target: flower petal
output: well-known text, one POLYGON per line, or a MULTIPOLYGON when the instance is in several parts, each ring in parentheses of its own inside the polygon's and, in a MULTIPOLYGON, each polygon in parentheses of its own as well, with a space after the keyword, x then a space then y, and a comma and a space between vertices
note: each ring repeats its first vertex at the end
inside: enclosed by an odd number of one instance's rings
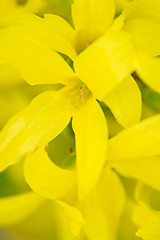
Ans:
POLYGON ((105 98, 103 100, 110 109, 117 120, 122 126, 127 127, 128 127, 139 122, 141 117, 141 109, 142 105, 141 98, 141 94, 139 89, 134 79, 129 75, 105 98))
POLYGON ((136 58, 135 59, 135 69, 138 75, 142 80, 145 83, 151 88, 155 91, 159 92, 160 94, 160 80, 159 82, 160 76, 160 59, 158 58, 152 58, 146 55, 141 54, 137 54, 136 58))
POLYGON ((160 141, 160 115, 158 114, 154 116, 142 121, 142 122, 121 132, 114 137, 110 139, 109 144, 109 150, 108 159, 112 160, 129 159, 144 157, 149 157, 156 156, 160 154, 160 147, 159 149, 160 141))
POLYGON ((126 22, 125 23, 123 29, 124 30, 131 34, 134 42, 137 49, 144 51, 150 55, 151 56, 156 56, 160 55, 160 43, 159 45, 160 39, 160 21, 153 19, 137 18, 139 19, 132 19, 126 22))
POLYGON ((0 90, 2 87, 9 86, 7 85, 11 86, 25 82, 23 80, 17 72, 16 69, 15 70, 12 66, 5 64, 1 64, 0 67, 0 90))
POLYGON ((152 158, 140 158, 130 159, 124 160, 112 161, 111 165, 122 175, 126 177, 133 178, 134 178, 141 181, 142 182, 148 184, 148 185, 157 189, 160 190, 160 182, 159 178, 160 174, 160 158, 156 157, 152 157, 152 158))
POLYGON ((59 134, 68 124, 70 120, 70 105, 69 100, 65 94, 64 90, 57 92, 52 91, 43 93, 36 97, 25 110, 12 117, 3 129, 0 134, 0 171, 4 170, 8 166, 17 162, 27 153, 32 151, 39 146, 45 145, 59 134))
POLYGON ((116 11, 119 15, 121 13, 130 2, 130 0, 115 0, 116 4, 116 11))
POLYGON ((102 34, 109 26, 112 22, 114 17, 115 11, 115 4, 113 0, 106 0, 108 1, 103 0, 99 0, 97 5, 97 0, 75 0, 72 6, 72 15, 74 24, 77 34, 77 40, 79 45, 79 49, 83 48, 102 34))
POLYGON ((84 198, 93 188, 97 182, 99 178, 106 159, 107 149, 107 140, 108 134, 106 120, 100 107, 92 96, 73 116, 73 129, 75 133, 76 145, 76 158, 77 164, 78 190, 79 198, 84 198))
POLYGON ((92 44, 77 57, 74 63, 74 66, 77 74, 82 81, 85 82, 88 87, 99 100, 101 100, 117 86, 123 78, 133 71, 132 60, 134 49, 133 51, 133 46, 130 40, 130 36, 122 31, 116 31, 115 33, 111 32, 102 38, 98 40, 92 44))
POLYGON ((117 174, 109 169, 105 169, 103 173, 102 177, 98 185, 94 191, 90 195, 86 200, 80 204, 80 209, 83 213, 86 224, 84 227, 88 239, 97 240, 97 239, 106 240, 106 239, 115 240, 117 235, 118 226, 123 209, 125 201, 125 193, 121 182, 117 174))
POLYGON ((56 203, 61 207, 68 218, 70 228, 72 233, 74 237, 77 237, 79 234, 81 229, 85 223, 85 222, 81 213, 78 209, 67 204, 61 201, 58 201, 57 199, 56 203))
POLYGON ((153 1, 147 0, 135 0, 127 6, 123 14, 126 19, 139 18, 150 18, 159 19, 160 21, 160 13, 159 15, 160 9, 160 1, 158 0, 151 0, 153 1))
POLYGON ((42 0, 28 0, 24 7, 21 8, 21 11, 24 12, 28 12, 37 13, 45 6, 45 2, 42 0))
POLYGON ((5 28, 0 31, 0 58, 17 69, 18 73, 31 85, 40 84, 53 84, 58 83, 67 84, 71 79, 75 78, 74 74, 72 70, 62 57, 56 52, 48 47, 47 45, 33 37, 28 33, 27 29, 20 27, 14 26, 16 27, 5 28))
POLYGON ((26 180, 29 185, 34 191, 47 198, 52 199, 58 199, 62 197, 68 193, 75 185, 76 183, 75 172, 73 171, 62 169, 54 164, 49 158, 46 152, 42 147, 35 152, 26 158, 24 166, 24 172, 26 180))
POLYGON ((34 193, 30 192, 28 193, 27 193, 10 197, 6 197, 0 198, 0 227, 6 227, 14 225, 22 222, 22 220, 23 220, 29 216, 42 205, 45 201, 46 200, 42 198, 34 193))
POLYGON ((144 240, 159 240, 160 238, 160 217, 158 218, 150 219, 150 220, 147 224, 137 231, 136 235, 144 240))
POLYGON ((57 51, 66 55, 73 59, 76 57, 76 53, 74 48, 74 44, 75 36, 74 31, 68 23, 62 18, 58 16, 51 14, 47 14, 42 18, 32 14, 13 14, 15 15, 10 15, 3 19, 1 23, 2 27, 7 27, 14 26, 18 27, 16 29, 17 33, 18 31, 22 32, 27 35, 31 37, 29 38, 35 39, 39 42, 45 44, 45 45, 53 50, 57 51))

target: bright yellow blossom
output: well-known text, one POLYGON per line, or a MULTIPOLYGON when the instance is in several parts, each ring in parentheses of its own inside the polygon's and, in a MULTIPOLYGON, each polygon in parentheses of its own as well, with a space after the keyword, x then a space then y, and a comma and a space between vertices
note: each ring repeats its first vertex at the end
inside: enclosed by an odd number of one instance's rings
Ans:
POLYGON ((115 3, 111 0, 106 1, 100 0, 98 4, 96 0, 75 0, 72 9, 74 29, 60 17, 53 15, 45 15, 44 19, 31 14, 20 14, 6 17, 3 21, 3 27, 0 31, 0 54, 1 64, 8 64, 27 82, 32 85, 43 84, 62 84, 62 89, 58 91, 48 91, 41 94, 32 101, 27 108, 10 119, 0 134, 0 170, 2 171, 10 165, 16 163, 22 158, 27 156, 24 166, 25 177, 28 183, 35 192, 58 203, 68 215, 73 236, 77 237, 82 226, 82 233, 90 239, 106 239, 115 240, 120 218, 125 202, 125 195, 123 187, 115 171, 124 176, 134 178, 160 190, 159 177, 159 131, 160 119, 159 115, 139 123, 141 115, 141 95, 138 87, 131 74, 135 71, 142 80, 152 88, 159 92, 159 61, 158 57, 160 49, 159 42, 150 34, 156 32, 158 39, 159 19, 157 9, 160 9, 160 3, 156 0, 152 2, 140 0, 129 4, 122 14, 114 20, 115 10, 115 3), (44 148, 51 140, 56 138, 68 125, 71 120, 75 135, 76 149, 76 169, 63 169, 51 162, 44 148), (108 132, 106 120, 98 100, 103 101, 110 108, 117 120, 123 127, 127 128, 108 141, 108 132), (155 12, 150 10, 150 3, 155 12), (143 31, 143 37, 138 33, 143 31))
MULTIPOLYGON (((119 220, 122 213, 125 202, 125 195, 124 190, 119 178, 112 169, 116 170, 121 175, 127 177, 134 178, 153 187, 158 190, 160 190, 160 186, 159 175, 160 171, 159 160, 159 134, 160 116, 157 115, 143 121, 138 125, 122 131, 114 137, 109 140, 109 151, 103 171, 99 181, 95 188, 84 200, 80 201, 74 196, 72 200, 69 200, 69 204, 74 204, 82 213, 87 224, 83 229, 89 238, 90 239, 96 239, 101 235, 101 239, 105 239, 107 235, 111 239, 116 239, 117 229, 119 224, 119 220)), ((25 160, 24 171, 26 180, 33 190, 47 198, 54 200, 59 198, 64 201, 66 201, 66 194, 69 195, 73 192, 76 186, 76 177, 73 170, 70 171, 58 168, 51 161, 44 149, 39 149, 25 160)))
POLYGON ((79 187, 80 195, 85 195, 93 187, 97 180, 103 167, 107 152, 107 127, 103 114, 94 98, 104 100, 112 110, 117 119, 122 125, 127 126, 138 122, 140 118, 141 108, 141 99, 138 87, 129 74, 134 70, 135 55, 137 57, 131 35, 124 31, 127 21, 123 23, 123 19, 130 19, 132 8, 128 8, 112 25, 115 10, 113 1, 99 2, 97 10, 95 0, 90 2, 77 0, 73 5, 72 10, 73 19, 75 27, 75 31, 60 17, 52 15, 47 15, 43 20, 33 15, 22 15, 19 22, 19 16, 6 20, 6 26, 13 24, 13 26, 2 29, 0 33, 0 55, 3 61, 14 66, 25 80, 31 84, 58 83, 74 86, 65 88, 58 93, 45 93, 36 98, 26 110, 13 118, 6 126, 1 133, 1 171, 12 163, 16 163, 21 157, 38 147, 44 145, 55 137, 66 127, 70 120, 71 116, 73 117, 73 127, 76 137, 77 163, 79 187), (76 75, 63 59, 56 51, 60 52, 69 56, 73 61, 76 75), (9 155, 7 150, 9 145, 12 150, 9 155), (82 51, 77 57, 74 46, 78 52, 82 51), (15 36, 12 42, 9 41, 12 36, 15 36), (88 9, 90 9, 89 14, 85 14, 88 9), (106 20, 106 12, 109 12, 106 20), (96 160, 99 155, 100 161, 96 160), (17 140, 16 147, 13 146, 17 140), (112 24, 111 29, 107 28, 112 24), (86 17, 90 20, 88 23, 86 17), (85 82, 85 86, 81 81, 85 82), (127 91, 127 95, 123 94, 127 91))

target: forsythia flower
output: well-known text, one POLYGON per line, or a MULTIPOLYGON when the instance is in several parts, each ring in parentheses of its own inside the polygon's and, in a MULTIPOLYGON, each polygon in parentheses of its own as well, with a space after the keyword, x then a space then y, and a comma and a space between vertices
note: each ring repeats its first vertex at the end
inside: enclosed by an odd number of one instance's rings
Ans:
MULTIPOLYGON (((45 93, 37 98, 24 113, 12 120, 4 130, 7 134, 1 138, 2 142, 1 154, 5 154, 6 144, 8 141, 8 132, 11 145, 14 144, 16 136, 21 141, 18 147, 18 141, 14 149, 14 153, 10 151, 12 156, 7 155, 2 157, 1 168, 2 170, 12 163, 16 162, 29 151, 33 150, 38 146, 45 144, 54 138, 66 127, 70 120, 71 116, 73 117, 73 126, 76 136, 77 165, 79 188, 79 195, 85 195, 92 189, 98 179, 106 158, 107 148, 107 127, 104 116, 95 98, 102 100, 107 93, 113 89, 119 80, 119 76, 117 77, 108 62, 108 69, 105 64, 110 58, 102 55, 99 64, 95 73, 90 67, 94 67, 94 58, 86 70, 80 69, 87 65, 84 60, 81 65, 81 53, 77 58, 74 44, 78 52, 82 50, 85 46, 103 34, 113 21, 114 11, 114 1, 99 2, 99 10, 94 11, 97 2, 92 1, 90 7, 92 11, 89 17, 92 25, 88 26, 85 12, 87 9, 86 1, 76 1, 73 6, 72 10, 74 23, 76 28, 75 33, 71 27, 62 19, 56 16, 48 15, 44 20, 32 15, 25 15, 21 20, 20 26, 17 27, 18 16, 14 19, 10 18, 6 22, 6 26, 11 24, 16 26, 6 28, 1 30, 1 48, 0 55, 3 60, 17 68, 22 77, 31 84, 54 83, 59 83, 72 85, 74 87, 64 88, 60 93, 45 93), (73 59, 76 72, 76 75, 57 52, 52 50, 59 51, 73 59), (6 41, 14 34, 14 41, 11 45, 6 41), (22 133, 22 141, 19 137, 24 128, 27 130, 25 138, 22 133), (113 80, 111 81, 106 81, 107 76, 113 80), (108 22, 105 16, 108 10, 108 22), (81 80, 85 82, 87 86, 79 80, 79 75, 81 80), (32 119, 38 120, 31 124, 32 119), (57 67, 52 67, 54 62, 57 67), (42 127, 39 133, 40 124, 42 127), (38 42, 37 36, 41 40, 38 42), (91 91, 95 94, 93 97, 91 91), (30 131, 27 125, 31 127, 30 131), (34 110, 35 118, 33 115, 34 110)), ((140 115, 140 95, 136 86, 131 77, 128 77, 124 84, 128 87, 128 81, 137 100, 138 109, 137 107, 134 122, 139 121, 140 115)), ((117 59, 113 59, 113 64, 118 63, 118 69, 121 65, 119 57, 123 57, 126 47, 117 59)), ((127 41, 130 49, 130 41, 126 35, 120 32, 122 39, 122 44, 127 41)), ((93 42, 91 45, 91 51, 96 57, 99 55, 93 42)), ((114 44, 114 37, 112 42, 112 34, 108 46, 107 41, 102 51, 106 51, 105 47, 110 47, 110 44, 114 44)), ((127 75, 126 70, 127 62, 124 67, 123 76, 127 75)), ((119 51, 115 43, 115 51, 119 51)), ((121 41, 116 35, 116 41, 121 41)), ((130 62, 127 70, 130 69, 130 62)), ((86 56, 87 61, 90 59, 86 56)))
MULTIPOLYGON (((160 72, 159 68, 160 40, 159 30, 160 22, 159 16, 160 4, 159 0, 136 0, 128 4, 121 15, 115 19, 115 2, 111 0, 102 0, 98 2, 94 0, 75 0, 72 6, 72 16, 75 30, 63 19, 58 16, 48 14, 43 18, 30 14, 24 14, 9 15, 3 19, 0 31, 0 54, 1 64, 8 64, 28 83, 32 85, 43 84, 61 84, 61 90, 57 91, 50 90, 39 95, 23 111, 12 117, 0 133, 0 172, 25 157, 24 174, 27 182, 34 191, 46 198, 53 200, 62 207, 69 219, 70 228, 73 236, 92 239, 107 239, 112 240, 116 239, 120 219, 125 203, 126 198, 123 186, 118 175, 133 178, 160 190, 159 177, 159 151, 160 116, 156 115, 139 123, 141 116, 141 94, 137 85, 131 74, 135 71, 139 78, 156 91, 160 93, 160 86, 159 82, 160 72), (76 167, 63 169, 50 160, 49 156, 44 148, 49 142, 57 137, 71 122, 75 134, 76 152, 76 167), (125 129, 108 141, 108 130, 106 120, 100 105, 101 100, 108 106, 117 120, 125 129)), ((33 205, 29 204, 32 210, 36 204, 38 196, 32 193, 23 197, 24 201, 18 198, 21 203, 20 207, 24 208, 29 199, 33 197, 33 205), (36 199, 34 206, 34 196, 36 199)), ((24 215, 30 213, 24 210, 24 215)), ((4 206, 9 204, 4 201, 4 206)))

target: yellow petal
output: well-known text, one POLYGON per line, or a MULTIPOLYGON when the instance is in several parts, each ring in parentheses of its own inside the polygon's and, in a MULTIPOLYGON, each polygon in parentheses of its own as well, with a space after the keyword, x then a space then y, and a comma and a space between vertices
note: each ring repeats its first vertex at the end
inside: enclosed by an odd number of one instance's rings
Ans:
POLYGON ((58 53, 51 49, 44 43, 32 37, 32 34, 26 34, 28 33, 26 29, 21 27, 15 27, 5 28, 0 31, 0 58, 6 62, 10 64, 17 69, 18 73, 31 85, 48 83, 52 84, 59 83, 66 84, 71 81, 69 80, 74 78, 74 74, 72 70, 58 53))
POLYGON ((77 57, 74 63, 74 66, 77 74, 82 81, 85 82, 88 87, 99 100, 101 100, 117 86, 123 78, 125 78, 129 73, 133 71, 132 60, 134 49, 133 51, 133 46, 130 40, 130 36, 122 31, 118 31, 109 33, 105 36, 92 44, 77 57))
POLYGON ((129 75, 103 100, 110 109, 117 120, 122 126, 127 127, 128 127, 135 124, 139 122, 141 117, 141 104, 142 106, 141 98, 141 94, 139 89, 136 83, 133 78, 129 75))
POLYGON ((141 229, 139 229, 137 233, 136 234, 136 235, 144 240, 159 240, 160 238, 160 216, 159 218, 153 219, 152 219, 141 229))
POLYGON ((79 49, 83 48, 102 34, 109 26, 112 23, 115 12, 115 5, 113 0, 106 0, 108 1, 103 0, 99 0, 97 5, 97 0, 75 0, 73 5, 72 6, 72 15, 75 28, 77 33, 77 38, 78 44, 79 49))
MULTIPOLYGON (((158 240, 160 235, 159 226, 160 222, 159 207, 157 212, 151 205, 152 199, 152 197, 155 192, 155 190, 154 189, 140 183, 140 184, 137 185, 136 190, 136 199, 138 203, 135 208, 134 212, 133 217, 134 222, 138 225, 139 228, 136 234, 138 236, 145 240, 158 240)), ((159 200, 156 195, 156 201, 158 204, 159 206, 159 200)), ((157 191, 158 195, 159 197, 159 191, 157 191)))
POLYGON ((65 95, 64 89, 58 93, 52 91, 43 93, 36 97, 25 110, 12 117, 3 129, 0 134, 0 171, 4 170, 8 166, 19 161, 21 157, 25 156, 27 153, 32 151, 39 146, 45 145, 59 134, 68 124, 70 120, 70 106, 69 99, 65 95))
POLYGON ((78 209, 67 204, 61 201, 56 201, 57 204, 63 209, 64 213, 68 218, 70 228, 72 233, 74 237, 78 237, 79 234, 81 229, 85 223, 85 222, 81 213, 78 209))
POLYGON ((145 120, 135 126, 134 126, 122 131, 114 137, 110 139, 109 144, 109 150, 108 159, 112 160, 129 159, 144 157, 150 157, 155 156, 160 154, 160 150, 159 146, 160 142, 160 115, 158 114, 145 120))
POLYGON ((160 59, 158 58, 152 58, 146 55, 141 54, 137 54, 135 60, 135 69, 138 75, 144 83, 145 83, 151 88, 155 91, 159 92, 160 94, 160 80, 159 82, 160 76, 160 59))
POLYGON ((75 32, 71 26, 69 25, 67 21, 66 21, 62 18, 58 16, 51 14, 45 14, 44 16, 44 20, 48 28, 49 26, 52 30, 54 32, 61 36, 70 42, 72 45, 73 47, 75 44, 75 32))
POLYGON ((47 198, 52 199, 58 199, 62 197, 68 193, 75 185, 76 183, 75 172, 73 171, 62 169, 54 164, 50 159, 45 151, 42 147, 35 152, 26 158, 24 166, 24 172, 26 180, 29 185, 34 191, 47 198))
POLYGON ((96 184, 99 178, 106 159, 107 149, 107 140, 108 134, 106 120, 100 107, 93 97, 92 97, 74 114, 73 119, 73 128, 75 133, 76 145, 76 154, 77 168, 78 186, 78 190, 79 198, 85 197, 93 188, 96 184))
POLYGON ((0 23, 3 27, 12 26, 17 26, 16 31, 22 32, 28 36, 30 36, 30 38, 35 39, 39 42, 45 44, 45 45, 53 50, 55 50, 68 56, 72 59, 76 58, 76 53, 74 47, 74 31, 68 23, 62 18, 58 16, 50 14, 45 14, 44 19, 32 14, 13 14, 15 15, 10 15, 2 19, 4 20, 0 23))
POLYGON ((156 56, 160 55, 160 43, 159 45, 160 39, 160 21, 158 21, 154 19, 143 19, 137 18, 139 19, 132 19, 126 22, 125 23, 123 29, 132 35, 133 40, 137 49, 142 50, 149 54, 151 56, 156 56))
POLYGON ((159 228, 160 224, 160 219, 159 212, 156 212, 152 209, 143 204, 138 204, 135 209, 133 217, 134 222, 138 225, 139 228, 137 232, 136 231, 136 236, 137 236, 144 240, 159 240, 160 238, 160 232, 159 228))
POLYGON ((126 177, 133 178, 134 178, 141 181, 142 182, 148 184, 148 185, 157 189, 160 190, 160 183, 159 179, 160 173, 160 158, 156 157, 151 157, 153 158, 140 158, 121 160, 116 161, 112 161, 111 165, 122 175, 126 177))
POLYGON ((15 225, 22 222, 23 220, 29 216, 43 204, 45 200, 39 196, 34 193, 30 192, 28 193, 27 193, 10 197, 6 197, 0 198, 0 227, 6 227, 10 226, 15 225))
POLYGON ((139 18, 152 18, 159 19, 160 21, 160 13, 159 15, 160 9, 160 1, 158 0, 134 0, 133 2, 128 5, 129 6, 125 9, 123 14, 126 19, 139 18))
POLYGON ((130 0, 115 0, 116 4, 116 11, 118 14, 121 13, 130 2, 130 0))
POLYGON ((44 7, 45 3, 43 0, 30 0, 26 1, 23 5, 19 4, 18 1, 12 0, 1 0, 0 3, 0 16, 2 21, 3 19, 3 17, 8 16, 13 14, 22 13, 28 12, 34 13, 38 13, 44 7))
POLYGON ((45 5, 45 1, 43 0, 28 0, 24 7, 23 6, 20 10, 23 12, 26 12, 39 13, 40 9, 41 11, 45 5))
POLYGON ((10 86, 18 84, 23 83, 23 80, 17 72, 16 69, 9 65, 5 64, 1 64, 0 67, 0 88, 7 86, 10 86))
POLYGON ((102 177, 98 185, 94 191, 90 195, 86 200, 80 204, 80 209, 83 213, 86 224, 84 227, 88 239, 96 240, 99 239, 104 240, 108 239, 113 240, 117 239, 117 232, 121 215, 123 210, 125 199, 125 193, 121 182, 118 176, 112 171, 106 168, 103 173, 102 177))

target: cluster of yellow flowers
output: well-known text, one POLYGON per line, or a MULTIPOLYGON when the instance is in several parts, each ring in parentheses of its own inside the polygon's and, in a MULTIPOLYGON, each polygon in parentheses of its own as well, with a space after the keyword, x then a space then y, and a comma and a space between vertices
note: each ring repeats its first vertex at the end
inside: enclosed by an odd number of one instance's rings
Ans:
POLYGON ((0 130, 0 239, 23 240, 138 240, 160 240, 160 103, 160 0, 18 0, 0 0, 0 7, 0 130))

